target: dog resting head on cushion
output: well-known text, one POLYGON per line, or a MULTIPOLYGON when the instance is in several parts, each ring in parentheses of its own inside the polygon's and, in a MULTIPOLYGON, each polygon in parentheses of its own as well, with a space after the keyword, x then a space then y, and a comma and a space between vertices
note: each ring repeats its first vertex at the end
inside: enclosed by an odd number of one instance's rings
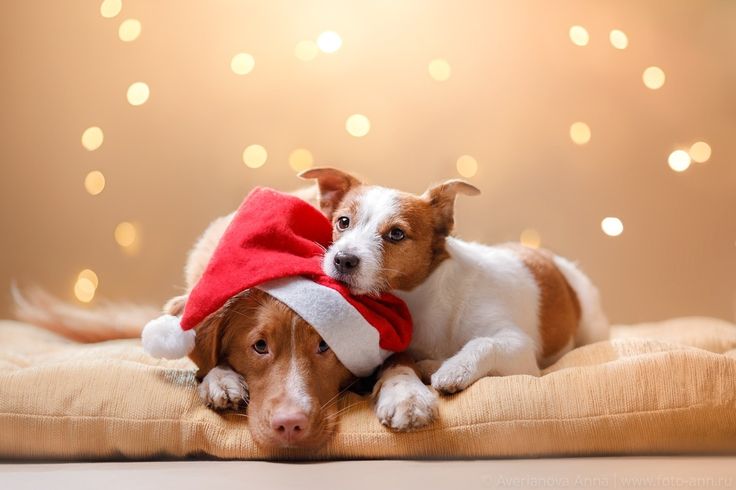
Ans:
MULTIPOLYGON (((280 280, 283 270, 268 277, 270 269, 278 269, 280 261, 260 256, 255 264, 270 264, 270 268, 249 267, 238 257, 220 254, 218 260, 212 260, 234 221, 247 216, 236 212, 212 222, 190 252, 185 269, 187 294, 170 299, 163 309, 169 317, 152 321, 164 330, 157 354, 176 358, 188 354, 198 367, 199 395, 213 409, 237 409, 249 404, 247 420, 256 443, 265 448, 296 447, 317 447, 327 442, 337 423, 339 394, 358 376, 366 375, 393 351, 400 351, 409 344, 411 323, 405 305, 395 297, 352 299, 346 288, 319 277, 321 256, 331 237, 331 226, 315 207, 303 201, 315 202, 316 189, 310 188, 294 194, 302 199, 278 199, 299 209, 293 224, 302 231, 301 250, 293 247, 280 257, 292 264, 294 256, 305 260, 301 272, 316 277, 280 280), (309 237, 316 227, 323 236, 309 246, 309 237), (196 327, 196 336, 192 330, 183 331, 181 326, 196 327)), ((15 289, 16 314, 21 319, 81 342, 93 342, 141 336, 141 325, 155 315, 155 311, 123 304, 109 304, 90 309, 70 306, 38 290, 29 291, 25 296, 15 289)), ((284 230, 271 221, 271 225, 248 237, 236 237, 228 243, 238 243, 284 230)), ((285 215, 268 202, 259 218, 285 215)), ((154 338, 144 333, 144 348, 154 338)))
MULTIPOLYGON (((411 318, 405 303, 390 294, 363 297, 352 295, 346 285, 322 273, 322 255, 331 242, 332 224, 319 210, 299 198, 260 187, 251 192, 230 220, 213 251, 207 255, 208 263, 185 299, 169 301, 168 314, 150 321, 142 331, 143 348, 154 357, 177 358, 188 354, 200 369, 202 397, 214 408, 235 408, 250 398, 250 419, 253 435, 261 444, 288 446, 314 446, 326 439, 335 423, 335 400, 339 390, 355 376, 369 376, 391 353, 406 350, 411 334, 411 318)), ((200 255, 196 248, 189 261, 200 255)), ((201 244, 215 241, 203 238, 201 244)))

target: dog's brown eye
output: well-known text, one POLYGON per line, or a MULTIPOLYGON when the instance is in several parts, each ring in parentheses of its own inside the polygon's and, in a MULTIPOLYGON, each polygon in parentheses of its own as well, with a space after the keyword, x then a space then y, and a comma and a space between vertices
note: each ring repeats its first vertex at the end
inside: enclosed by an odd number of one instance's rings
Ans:
POLYGON ((346 230, 349 226, 350 224, 350 220, 348 217, 344 216, 339 218, 338 219, 336 223, 338 229, 342 231, 346 230))
POLYGON ((258 340, 254 345, 253 343, 253 348, 257 353, 262 354, 267 354, 268 352, 268 346, 265 340, 261 339, 262 340, 258 340))
POLYGON ((318 346, 318 351, 319 353, 323 353, 329 350, 330 348, 328 344, 323 340, 321 340, 318 346))
POLYGON ((401 229, 397 228, 394 228, 389 231, 388 236, 389 240, 393 242, 398 242, 404 239, 405 238, 405 234, 401 229))

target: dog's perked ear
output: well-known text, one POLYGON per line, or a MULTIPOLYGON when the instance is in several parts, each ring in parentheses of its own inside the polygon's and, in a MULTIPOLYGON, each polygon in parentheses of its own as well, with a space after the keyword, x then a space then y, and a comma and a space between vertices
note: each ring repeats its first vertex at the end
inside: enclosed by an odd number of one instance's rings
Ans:
POLYGON ((422 196, 432 207, 435 213, 435 229, 436 233, 446 236, 451 233, 454 225, 454 205, 456 194, 462 194, 472 196, 480 194, 480 190, 471 184, 461 179, 453 179, 429 188, 422 196))
POLYGON ((352 188, 363 184, 360 180, 350 174, 334 168, 323 167, 321 168, 313 168, 304 171, 297 175, 303 179, 317 179, 320 192, 320 207, 322 211, 327 217, 331 219, 333 213, 337 208, 345 195, 352 188))

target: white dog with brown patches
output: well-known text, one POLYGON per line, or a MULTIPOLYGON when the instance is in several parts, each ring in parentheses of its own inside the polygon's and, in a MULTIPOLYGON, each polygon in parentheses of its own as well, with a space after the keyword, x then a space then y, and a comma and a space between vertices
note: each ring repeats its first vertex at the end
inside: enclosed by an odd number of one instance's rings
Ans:
POLYGON ((540 369, 550 364, 574 347, 604 339, 608 336, 608 323, 601 309, 598 292, 586 275, 570 261, 546 251, 533 249, 514 244, 487 246, 450 237, 453 226, 454 201, 457 194, 476 195, 480 190, 462 180, 452 180, 431 188, 419 196, 381 187, 364 185, 355 177, 335 169, 319 168, 301 173, 302 178, 317 179, 321 191, 320 206, 334 224, 334 242, 325 255, 323 266, 327 274, 346 283, 355 294, 368 294, 391 290, 407 302, 415 321, 414 336, 407 356, 400 356, 384 367, 376 387, 376 413, 385 425, 398 430, 410 430, 426 425, 436 416, 436 394, 420 381, 420 375, 431 382, 431 386, 441 393, 453 393, 464 389, 482 377, 490 375, 540 375, 540 369))

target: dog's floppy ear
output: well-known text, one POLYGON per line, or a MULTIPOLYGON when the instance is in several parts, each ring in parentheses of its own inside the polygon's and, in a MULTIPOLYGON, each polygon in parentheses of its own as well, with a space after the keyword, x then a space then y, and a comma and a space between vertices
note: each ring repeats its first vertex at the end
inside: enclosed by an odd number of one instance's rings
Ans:
POLYGON ((227 300, 225 305, 202 321, 196 328, 195 346, 189 357, 198 366, 197 378, 201 379, 212 369, 220 364, 225 358, 227 346, 231 336, 231 328, 236 322, 240 327, 243 320, 247 321, 255 316, 250 311, 258 301, 257 294, 251 294, 255 291, 247 290, 227 300))
POLYGON ((471 184, 461 179, 453 179, 429 188, 422 196, 432 207, 435 213, 436 221, 435 231, 439 234, 446 236, 450 234, 454 225, 454 205, 456 194, 462 194, 471 196, 480 194, 480 190, 471 184))
POLYGON ((321 168, 313 168, 304 171, 297 175, 303 179, 317 179, 320 192, 320 207, 323 213, 330 219, 345 195, 352 188, 361 185, 361 181, 355 177, 345 172, 334 168, 323 167, 321 168))
POLYGON ((201 380, 208 372, 219 364, 222 350, 222 341, 227 325, 225 316, 218 311, 205 319, 196 329, 195 345, 189 357, 198 366, 197 378, 201 380))

